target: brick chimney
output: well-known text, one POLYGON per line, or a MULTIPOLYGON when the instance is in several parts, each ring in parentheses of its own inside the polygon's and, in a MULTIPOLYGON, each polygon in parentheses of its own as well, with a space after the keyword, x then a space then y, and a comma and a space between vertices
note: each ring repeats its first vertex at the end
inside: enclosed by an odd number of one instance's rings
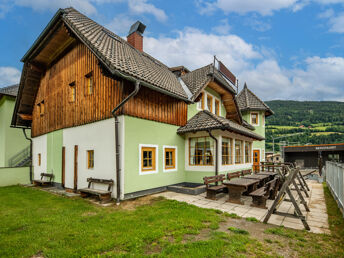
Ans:
POLYGON ((143 52, 143 38, 142 34, 143 34, 146 27, 144 24, 139 21, 136 21, 131 27, 129 31, 129 33, 127 37, 127 42, 134 47, 140 51, 143 52))

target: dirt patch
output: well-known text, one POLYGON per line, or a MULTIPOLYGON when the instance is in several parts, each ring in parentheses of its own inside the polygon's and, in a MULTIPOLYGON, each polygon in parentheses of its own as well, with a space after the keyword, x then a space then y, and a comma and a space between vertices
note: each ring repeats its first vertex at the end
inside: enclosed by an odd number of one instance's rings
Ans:
POLYGON ((134 210, 138 207, 144 205, 150 205, 162 198, 158 197, 149 195, 147 196, 141 197, 124 201, 122 201, 120 205, 118 207, 122 209, 129 210, 134 210))
POLYGON ((85 217, 86 216, 94 216, 98 214, 95 212, 86 212, 81 215, 81 216, 85 217))

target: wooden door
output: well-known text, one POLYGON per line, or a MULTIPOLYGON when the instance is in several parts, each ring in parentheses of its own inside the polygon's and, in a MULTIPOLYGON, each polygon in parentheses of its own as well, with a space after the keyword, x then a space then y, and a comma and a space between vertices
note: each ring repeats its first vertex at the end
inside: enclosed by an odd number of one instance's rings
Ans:
POLYGON ((65 147, 62 147, 62 178, 61 176, 62 180, 62 187, 65 187, 65 147))
POLYGON ((260 150, 253 150, 253 170, 254 172, 258 172, 259 171, 260 163, 260 150))
POLYGON ((78 175, 78 145, 75 145, 74 148, 74 191, 77 191, 77 187, 78 175))

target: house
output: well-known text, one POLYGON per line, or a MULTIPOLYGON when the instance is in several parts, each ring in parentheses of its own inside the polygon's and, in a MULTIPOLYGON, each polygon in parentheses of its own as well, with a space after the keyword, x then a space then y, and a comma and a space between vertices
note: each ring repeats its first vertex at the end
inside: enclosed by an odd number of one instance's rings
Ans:
POLYGON ((12 126, 32 128, 34 178, 38 178, 41 172, 54 173, 54 183, 58 186, 76 191, 87 186, 87 178, 113 179, 115 183, 112 195, 117 201, 167 189, 166 186, 185 182, 202 183, 203 177, 252 167, 252 143, 256 140, 265 140, 262 136, 252 131, 242 118, 236 101, 234 88, 236 81, 236 77, 223 75, 229 72, 222 64, 211 64, 191 72, 183 67, 170 68, 143 51, 143 33, 146 26, 139 22, 132 25, 126 41, 72 8, 66 8, 58 11, 38 38, 22 59, 24 63, 18 96, 12 121, 12 126))
MULTIPOLYGON (((244 87, 237 97, 238 104, 244 120, 248 122, 253 128, 255 133, 265 138, 265 121, 266 117, 274 114, 272 110, 249 89, 248 88, 245 82, 244 87)), ((265 155, 265 140, 263 141, 255 141, 253 144, 253 166, 254 170, 258 170, 260 162, 264 161, 265 155)))
POLYGON ((14 108, 19 85, 12 85, 4 88, 0 88, 0 167, 9 167, 24 166, 30 164, 30 141, 26 139, 21 129, 15 128, 10 128, 11 120, 14 108))
POLYGON ((270 153, 266 155, 266 160, 264 161, 268 162, 279 163, 283 163, 283 159, 281 155, 281 153, 270 153))

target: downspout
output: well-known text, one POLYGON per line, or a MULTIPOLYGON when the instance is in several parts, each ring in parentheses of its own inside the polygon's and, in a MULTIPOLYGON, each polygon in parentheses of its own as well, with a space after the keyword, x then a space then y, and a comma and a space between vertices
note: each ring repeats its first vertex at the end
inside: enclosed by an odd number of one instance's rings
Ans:
MULTIPOLYGON (((214 138, 215 144, 215 158, 216 156, 215 161, 215 174, 217 177, 218 173, 218 157, 219 159, 218 154, 218 141, 216 137, 214 137, 214 136, 211 132, 211 130, 208 130, 209 135, 213 140, 214 138)), ((217 186, 217 183, 216 184, 217 186)))
POLYGON ((28 137, 25 130, 27 129, 23 128, 22 127, 23 133, 26 139, 30 141, 30 162, 31 160, 30 169, 30 183, 32 183, 32 179, 33 180, 32 178, 33 174, 32 168, 33 164, 32 157, 32 140, 33 139, 29 138, 28 137))
POLYGON ((135 96, 138 92, 140 88, 140 83, 139 81, 135 81, 135 89, 119 104, 112 110, 112 114, 115 120, 115 139, 116 145, 115 143, 116 163, 116 183, 117 193, 116 200, 116 204, 119 205, 120 201, 120 192, 121 194, 120 183, 121 178, 120 175, 120 168, 119 164, 120 160, 120 152, 119 137, 118 132, 119 124, 118 117, 116 113, 129 99, 135 96))

